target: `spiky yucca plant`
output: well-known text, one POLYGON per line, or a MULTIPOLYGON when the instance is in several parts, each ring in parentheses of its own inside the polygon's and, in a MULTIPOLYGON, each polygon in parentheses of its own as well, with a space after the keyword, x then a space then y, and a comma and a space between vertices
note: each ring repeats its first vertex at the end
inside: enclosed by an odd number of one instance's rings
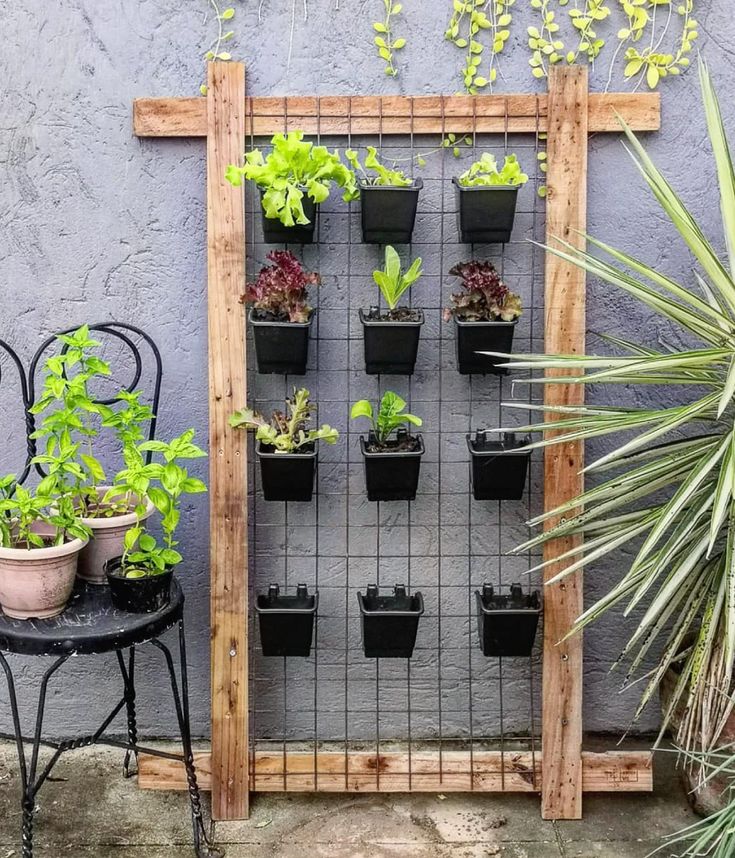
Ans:
POLYGON ((536 447, 626 432, 620 446, 585 467, 586 473, 602 475, 600 482, 573 500, 532 520, 534 527, 561 516, 560 523, 518 547, 519 553, 561 536, 581 535, 582 545, 561 556, 567 565, 554 582, 628 545, 636 549, 634 559, 608 593, 579 617, 574 632, 623 603, 626 614, 641 606, 644 615, 620 658, 630 662, 627 680, 639 674, 647 654, 661 651, 655 668, 648 674, 637 716, 656 691, 667 670, 676 664, 678 681, 664 717, 663 731, 677 705, 685 713, 676 740, 685 748, 707 751, 713 748, 733 705, 731 696, 735 650, 735 294, 735 174, 718 103, 708 71, 703 65, 700 72, 704 107, 718 175, 722 213, 729 260, 725 266, 695 220, 629 128, 623 124, 633 158, 652 192, 699 264, 692 283, 684 285, 626 253, 587 236, 592 253, 560 240, 550 251, 638 299, 697 344, 688 351, 654 347, 609 337, 622 357, 523 355, 505 365, 516 370, 568 370, 561 378, 529 378, 528 382, 581 384, 670 385, 679 389, 681 404, 665 408, 584 405, 560 407, 508 404, 555 414, 554 424, 535 424, 516 431, 563 430, 530 445, 536 447))

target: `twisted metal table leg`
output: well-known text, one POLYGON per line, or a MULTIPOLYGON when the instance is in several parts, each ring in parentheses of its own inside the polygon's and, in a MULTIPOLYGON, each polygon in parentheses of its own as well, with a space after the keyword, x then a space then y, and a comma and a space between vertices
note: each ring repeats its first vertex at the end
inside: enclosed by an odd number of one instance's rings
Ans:
POLYGON ((137 774, 137 759, 138 755, 137 748, 137 724, 135 678, 135 647, 130 647, 127 670, 122 653, 118 649, 116 653, 123 679, 127 718, 127 729, 128 741, 132 749, 126 752, 123 764, 123 778, 129 778, 137 774), (134 771, 130 769, 130 762, 133 756, 135 757, 136 767, 134 771))

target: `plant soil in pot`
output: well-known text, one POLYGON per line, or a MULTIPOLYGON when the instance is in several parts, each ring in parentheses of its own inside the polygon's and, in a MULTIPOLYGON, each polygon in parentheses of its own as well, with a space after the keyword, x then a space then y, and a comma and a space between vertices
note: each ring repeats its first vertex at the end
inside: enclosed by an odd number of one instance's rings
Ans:
POLYGON ((53 617, 62 613, 72 593, 76 574, 79 554, 87 543, 86 539, 76 538, 57 546, 0 548, 0 605, 6 615, 15 619, 41 619, 53 617))
POLYGON ((522 498, 525 487, 531 451, 523 449, 528 443, 528 437, 518 441, 514 433, 504 433, 500 440, 491 440, 487 433, 478 430, 474 437, 466 435, 467 443, 471 458, 471 482, 473 495, 476 500, 518 500, 522 498))
POLYGON ((411 658, 414 650, 420 617, 424 611, 423 595, 419 592, 412 595, 407 594, 405 586, 395 585, 392 595, 380 595, 377 585, 369 585, 365 594, 357 593, 361 616, 363 652, 367 658, 411 658))
POLYGON ((421 327, 424 323, 424 312, 418 309, 404 308, 382 312, 375 306, 366 311, 361 309, 359 314, 363 329, 364 342, 365 370, 367 374, 388 374, 411 375, 414 371, 420 336, 421 327))
POLYGON ((484 583, 482 591, 475 591, 477 607, 478 627, 481 648, 484 656, 530 656, 534 645, 541 608, 539 593, 535 591, 525 595, 520 584, 511 585, 509 594, 496 593, 492 585, 484 583))
POLYGON ((110 587, 112 603, 119 610, 131 613, 154 613, 169 605, 173 568, 168 568, 158 574, 150 574, 132 565, 126 567, 127 574, 123 573, 122 556, 112 559, 105 564, 105 570, 110 587))
POLYGON ((297 323, 275 320, 272 315, 265 312, 252 309, 249 314, 249 320, 252 328, 258 372, 262 374, 281 374, 304 375, 306 371, 310 334, 313 318, 313 312, 306 323, 297 323))
POLYGON ((255 608, 258 616, 263 656, 308 657, 311 653, 315 617, 318 606, 318 593, 309 596, 306 584, 299 584, 295 595, 281 595, 277 584, 271 584, 267 595, 258 595, 255 608))
MULTIPOLYGON (((290 243, 307 244, 313 244, 318 207, 305 193, 302 202, 304 213, 310 222, 306 224, 295 224, 291 226, 286 226, 277 218, 268 217, 261 208, 263 236, 265 244, 286 244, 290 243)), ((265 193, 261 189, 261 196, 265 193)))
MULTIPOLYGON (((77 574, 81 579, 94 584, 108 584, 104 566, 108 560, 121 556, 124 548, 123 540, 126 532, 139 521, 146 521, 152 514, 155 508, 149 499, 145 500, 146 511, 138 518, 134 510, 140 499, 133 495, 124 507, 131 511, 114 513, 115 501, 107 505, 107 510, 114 510, 109 514, 102 514, 95 516, 81 516, 81 522, 92 531, 92 537, 89 542, 82 550, 79 556, 77 574)), ((100 503, 111 487, 102 486, 97 489, 100 503)), ((104 513, 105 505, 101 504, 100 511, 104 513)))
POLYGON ((419 194, 423 184, 423 179, 415 179, 409 186, 392 186, 372 184, 364 181, 360 183, 362 236, 365 243, 382 244, 404 244, 410 242, 414 228, 419 194))

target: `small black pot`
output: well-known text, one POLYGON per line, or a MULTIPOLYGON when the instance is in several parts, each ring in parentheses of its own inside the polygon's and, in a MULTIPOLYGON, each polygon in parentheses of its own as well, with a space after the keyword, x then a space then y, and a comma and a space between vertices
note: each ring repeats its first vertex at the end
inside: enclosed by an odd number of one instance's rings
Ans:
POLYGON ((314 316, 313 312, 308 322, 302 323, 282 322, 259 320, 254 317, 254 312, 251 308, 249 318, 253 333, 258 372, 262 374, 282 374, 305 375, 307 363, 310 331, 314 316))
POLYGON ((106 562, 104 568, 110 588, 111 598, 113 605, 116 609, 130 613, 154 613, 166 607, 170 601, 170 591, 173 574, 172 567, 160 574, 141 578, 126 578, 121 576, 120 571, 123 557, 117 557, 106 562))
POLYGON ((412 658, 420 618, 424 611, 423 595, 419 592, 409 596, 404 586, 395 584, 393 596, 380 596, 377 585, 369 585, 365 595, 357 593, 361 616, 363 652, 367 658, 412 658))
MULTIPOLYGON (((417 491, 421 460, 425 450, 422 436, 417 433, 418 449, 408 452, 394 449, 408 434, 404 428, 398 431, 396 440, 387 441, 386 450, 379 452, 369 452, 364 436, 360 436, 360 445, 363 456, 367 491, 369 501, 386 501, 415 500, 417 491)), ((375 441, 372 431, 368 437, 368 443, 375 441)))
POLYGON ((366 374, 412 375, 414 371, 420 335, 421 327, 424 323, 424 311, 417 311, 420 317, 417 321, 382 321, 377 318, 379 310, 371 307, 369 311, 359 310, 360 320, 363 326, 366 374))
MULTIPOLYGON (((267 218, 261 204, 262 224, 265 244, 285 244, 290 243, 313 244, 316 221, 317 207, 311 198, 304 194, 302 201, 305 216, 309 219, 309 223, 304 225, 297 224, 291 227, 285 226, 278 218, 267 218)), ((261 197, 265 190, 260 189, 261 197)))
POLYGON ((296 595, 279 595, 279 585, 271 584, 267 595, 257 595, 255 609, 258 614, 262 652, 264 656, 273 656, 306 657, 310 655, 312 646, 314 623, 318 605, 318 592, 310 596, 306 584, 298 584, 296 595))
POLYGON ((383 244, 410 243, 414 227, 419 193, 423 186, 423 180, 419 178, 414 180, 411 186, 382 186, 360 182, 362 230, 364 243, 383 244))
POLYGON ((266 501, 293 501, 304 502, 312 500, 317 458, 317 454, 313 444, 302 446, 303 452, 293 453, 277 453, 272 446, 258 442, 256 453, 260 461, 263 496, 266 501))
POLYGON ((517 443, 514 433, 505 433, 500 441, 490 441, 483 432, 478 431, 473 439, 470 435, 466 435, 468 448, 471 455, 471 482, 473 495, 476 500, 518 500, 522 498, 526 480, 531 451, 522 449, 528 442, 528 437, 517 443))
POLYGON ((502 185, 496 186, 461 186, 456 176, 452 181, 455 185, 458 210, 458 224, 461 243, 504 243, 510 240, 514 222, 519 186, 502 185))
POLYGON ((497 365, 508 360, 479 353, 486 351, 500 352, 506 354, 512 351, 513 336, 517 320, 511 322, 499 321, 465 321, 455 318, 455 337, 457 366, 460 374, 506 374, 508 370, 497 365))
POLYGON ((541 608, 539 592, 524 595, 520 584, 513 584, 510 588, 510 595, 495 594, 493 585, 483 584, 482 593, 475 591, 477 606, 478 628, 481 648, 484 656, 530 656, 534 644, 541 608))

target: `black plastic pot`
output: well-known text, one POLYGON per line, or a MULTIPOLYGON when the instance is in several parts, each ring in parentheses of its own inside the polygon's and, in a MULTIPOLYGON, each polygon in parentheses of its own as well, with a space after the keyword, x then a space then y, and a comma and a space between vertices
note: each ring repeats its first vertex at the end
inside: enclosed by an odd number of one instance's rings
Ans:
POLYGON ((523 497, 531 451, 520 449, 528 443, 527 437, 518 442, 514 433, 504 433, 501 440, 490 440, 485 433, 478 431, 474 437, 467 435, 467 443, 471 458, 471 482, 473 495, 476 500, 517 500, 523 497))
POLYGON ((110 588, 111 599, 114 607, 122 611, 139 614, 144 613, 155 613, 168 605, 170 600, 170 591, 173 574, 173 569, 168 569, 161 574, 137 578, 128 578, 121 575, 122 556, 106 561, 104 568, 110 588))
POLYGON ((295 595, 280 595, 278 584, 271 584, 267 595, 257 595, 255 609, 258 614, 262 652, 264 656, 306 657, 310 655, 313 637, 314 623, 318 605, 318 592, 310 596, 306 584, 299 584, 295 595))
POLYGON ((462 243, 504 243, 510 240, 514 222, 519 186, 502 185, 494 186, 476 186, 462 187, 456 177, 452 179, 455 186, 458 211, 458 226, 462 243))
POLYGON ((408 435, 405 429, 398 430, 396 439, 387 442, 386 449, 379 452, 370 452, 367 445, 375 442, 375 435, 369 432, 368 443, 362 435, 359 444, 363 455, 368 501, 386 501, 415 500, 417 491, 421 460, 425 450, 422 436, 417 434, 418 449, 411 451, 403 451, 397 448, 408 435))
POLYGON ((407 186, 381 186, 360 182, 362 229, 364 243, 385 244, 410 243, 414 227, 419 193, 423 186, 423 179, 414 179, 413 185, 407 186))
POLYGON ((511 322, 497 321, 465 321, 455 318, 455 337, 457 366, 460 374, 506 374, 508 370, 497 365, 508 360, 480 353, 487 351, 499 352, 507 354, 512 351, 513 336, 517 320, 511 322))
POLYGON ((530 656, 534 644, 541 608, 539 592, 524 594, 520 584, 511 585, 509 595, 496 594, 492 585, 484 584, 481 592, 475 591, 477 606, 478 628, 481 648, 484 656, 530 656))
POLYGON ((317 454, 314 445, 306 445, 302 448, 303 452, 293 453, 276 452, 272 446, 258 442, 256 453, 260 461, 263 496, 266 501, 293 501, 304 502, 312 500, 317 458, 317 454))
POLYGON ((306 371, 311 326, 314 318, 314 312, 307 323, 277 322, 256 319, 251 308, 249 319, 253 332, 258 372, 262 374, 283 374, 304 375, 306 371))
MULTIPOLYGON (((317 211, 317 206, 305 193, 302 202, 304 212, 309 221, 305 226, 297 224, 291 227, 284 225, 278 218, 267 218, 261 204, 262 224, 264 236, 264 242, 270 244, 284 244, 288 243, 311 244, 314 240, 317 211)), ((261 189, 261 196, 265 191, 261 189)))
POLYGON ((424 611, 423 595, 419 592, 408 596, 405 586, 395 585, 392 596, 380 596, 377 585, 369 585, 365 594, 357 593, 361 615, 363 651, 367 658, 412 658, 420 618, 424 611))
POLYGON ((422 311, 417 311, 420 318, 416 321, 382 321, 377 318, 379 312, 377 308, 371 308, 366 312, 360 308, 359 315, 363 327, 366 374, 412 375, 414 371, 420 335, 421 327, 424 323, 424 315, 422 311))

